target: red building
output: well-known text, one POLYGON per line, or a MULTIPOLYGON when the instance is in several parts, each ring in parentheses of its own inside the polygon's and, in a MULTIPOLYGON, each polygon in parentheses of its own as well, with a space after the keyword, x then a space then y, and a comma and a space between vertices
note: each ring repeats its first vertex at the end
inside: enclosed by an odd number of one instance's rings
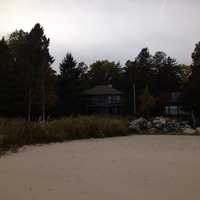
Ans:
POLYGON ((169 115, 174 116, 181 115, 185 114, 184 109, 179 100, 181 93, 180 91, 176 91, 170 90, 172 91, 161 92, 163 93, 159 95, 158 99, 158 103, 160 107, 160 112, 164 114, 165 115, 169 115))

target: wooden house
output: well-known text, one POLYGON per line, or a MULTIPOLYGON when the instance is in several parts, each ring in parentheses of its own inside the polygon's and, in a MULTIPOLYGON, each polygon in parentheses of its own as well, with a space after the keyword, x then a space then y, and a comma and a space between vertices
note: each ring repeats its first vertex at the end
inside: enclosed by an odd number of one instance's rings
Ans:
POLYGON ((110 85, 99 85, 84 91, 81 94, 82 109, 84 109, 84 113, 89 114, 105 114, 118 115, 122 113, 122 109, 123 105, 122 100, 123 93, 114 88, 110 85))

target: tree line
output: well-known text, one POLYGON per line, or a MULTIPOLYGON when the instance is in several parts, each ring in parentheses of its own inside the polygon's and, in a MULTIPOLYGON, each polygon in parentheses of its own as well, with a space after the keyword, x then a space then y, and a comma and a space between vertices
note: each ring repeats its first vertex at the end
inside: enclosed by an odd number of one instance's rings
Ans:
POLYGON ((45 35, 43 27, 38 23, 28 32, 18 30, 10 34, 8 39, 2 38, 0 41, 0 116, 11 117, 23 117, 29 119, 36 119, 40 116, 44 120, 47 116, 58 117, 75 114, 81 114, 80 93, 84 90, 97 85, 105 85, 112 84, 114 88, 118 89, 124 93, 124 100, 125 104, 124 113, 130 114, 134 112, 133 103, 133 93, 136 92, 137 112, 143 114, 151 114, 160 112, 160 108, 157 103, 159 94, 165 91, 175 90, 182 91, 182 93, 180 101, 190 110, 195 110, 196 114, 200 113, 200 89, 197 87, 200 82, 200 42, 196 44, 192 57, 193 62, 191 66, 177 63, 176 59, 172 58, 162 51, 159 51, 152 55, 148 48, 143 48, 139 53, 137 57, 127 61, 124 65, 114 62, 106 60, 99 60, 88 66, 83 62, 78 63, 74 58, 71 53, 67 53, 60 65, 58 75, 52 67, 54 59, 49 51, 50 39, 45 35))

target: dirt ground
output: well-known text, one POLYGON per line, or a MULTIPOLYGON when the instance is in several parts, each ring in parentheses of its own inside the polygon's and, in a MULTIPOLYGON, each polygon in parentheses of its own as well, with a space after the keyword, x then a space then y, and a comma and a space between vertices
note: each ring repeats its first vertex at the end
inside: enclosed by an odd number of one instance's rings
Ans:
POLYGON ((17 153, 11 153, 0 158, 0 200, 147 200, 196 200, 200 199, 200 137, 196 136, 129 136, 125 137, 102 139, 95 139, 52 144, 48 145, 24 147, 17 153))

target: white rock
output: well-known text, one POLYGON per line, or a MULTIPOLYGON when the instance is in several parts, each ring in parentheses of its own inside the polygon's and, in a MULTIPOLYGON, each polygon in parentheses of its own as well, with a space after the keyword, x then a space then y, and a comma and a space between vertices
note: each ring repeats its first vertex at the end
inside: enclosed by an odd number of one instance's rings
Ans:
POLYGON ((135 130, 139 131, 140 130, 145 127, 143 126, 146 126, 147 122, 147 120, 145 118, 139 118, 135 120, 131 122, 130 121, 130 125, 129 128, 135 130))
POLYGON ((162 123, 158 122, 160 123, 156 123, 155 126, 155 128, 161 129, 162 127, 162 123))
POLYGON ((140 126, 136 125, 130 125, 129 128, 130 129, 138 131, 140 131, 140 126))
POLYGON ((200 132, 200 127, 197 127, 196 130, 199 134, 200 132))
POLYGON ((143 123, 145 122, 146 124, 147 120, 146 119, 141 117, 142 118, 139 118, 129 123, 132 125, 143 123))
POLYGON ((152 128, 148 130, 149 134, 153 134, 157 133, 157 129, 156 128, 152 128))
POLYGON ((196 130, 191 128, 185 128, 183 131, 184 134, 195 134, 196 130))
POLYGON ((154 124, 160 123, 158 124, 164 124, 162 125, 166 124, 166 119, 162 117, 156 117, 153 121, 154 124))
POLYGON ((149 120, 147 123, 147 127, 148 129, 152 128, 152 124, 149 120))
POLYGON ((166 124, 166 119, 164 118, 160 118, 160 122, 163 124, 166 124))

